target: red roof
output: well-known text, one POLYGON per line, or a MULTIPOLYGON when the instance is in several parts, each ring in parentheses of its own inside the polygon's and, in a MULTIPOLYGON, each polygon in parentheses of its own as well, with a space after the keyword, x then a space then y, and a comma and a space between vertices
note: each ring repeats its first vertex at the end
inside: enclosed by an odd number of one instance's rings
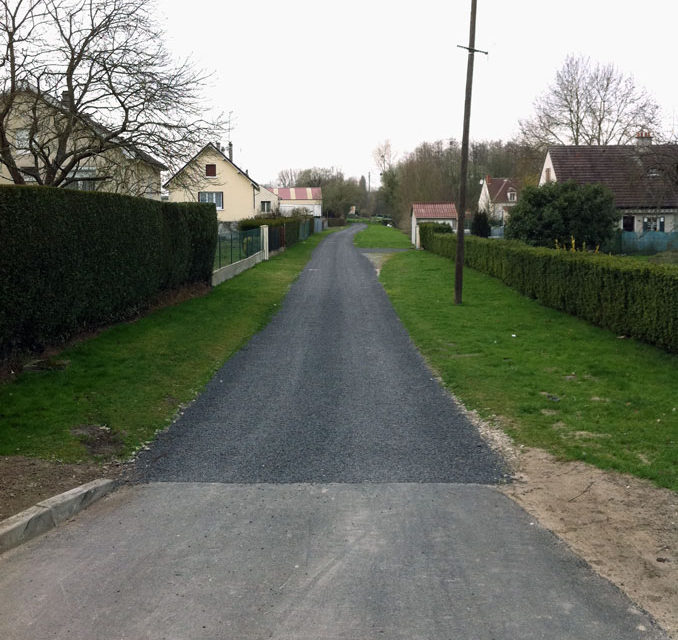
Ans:
POLYGON ((493 178, 489 175, 485 177, 491 202, 496 203, 504 203, 515 202, 515 200, 509 200, 508 193, 512 189, 516 194, 516 200, 519 189, 518 184, 510 178, 493 178))
POLYGON ((457 211, 453 202, 438 202, 430 203, 416 202, 412 204, 411 210, 413 217, 421 219, 457 219, 457 211))
POLYGON ((292 188, 273 188, 272 191, 282 200, 322 200, 322 189, 319 187, 294 187, 292 188))

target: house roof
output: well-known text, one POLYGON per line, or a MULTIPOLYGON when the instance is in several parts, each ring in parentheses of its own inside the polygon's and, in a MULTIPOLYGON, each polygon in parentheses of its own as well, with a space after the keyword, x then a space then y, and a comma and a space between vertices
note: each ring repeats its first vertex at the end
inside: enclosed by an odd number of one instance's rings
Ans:
POLYGON ((322 189, 319 187, 294 187, 292 188, 273 188, 272 191, 282 200, 322 200, 322 189))
POLYGON ((439 219, 457 219, 457 211, 453 202, 434 202, 430 203, 416 202, 412 204, 411 211, 411 215, 416 218, 439 219))
POLYGON ((508 197, 508 193, 512 188, 517 194, 519 191, 519 186, 512 178, 493 178, 488 175, 485 181, 491 202, 498 203, 507 203, 511 202, 508 197))
POLYGON ((620 208, 678 208, 678 188, 675 171, 678 160, 678 145, 654 145, 648 146, 626 145, 608 145, 606 146, 555 146, 548 149, 555 175, 555 179, 561 182, 571 180, 581 184, 599 183, 609 188, 614 197, 615 207, 620 208))
POLYGON ((239 168, 224 152, 224 151, 212 143, 209 143, 202 148, 189 160, 163 184, 163 188, 168 188, 169 183, 185 170, 187 166, 191 163, 207 150, 211 149, 221 155, 223 159, 235 168, 245 179, 249 180, 252 185, 258 189, 260 188, 257 182, 252 179, 246 171, 239 168))
MULTIPOLYGON (((118 141, 121 147, 134 154, 141 160, 156 167, 162 171, 168 170, 168 167, 158 160, 132 143, 119 136, 115 136, 113 139, 118 141)), ((32 95, 40 99, 54 109, 61 112, 66 115, 70 115, 70 111, 66 108, 62 102, 50 95, 42 92, 30 85, 26 85, 21 87, 20 92, 32 95)), ((79 120, 94 131, 105 136, 112 133, 108 128, 95 121, 87 114, 80 113, 76 115, 79 120)))

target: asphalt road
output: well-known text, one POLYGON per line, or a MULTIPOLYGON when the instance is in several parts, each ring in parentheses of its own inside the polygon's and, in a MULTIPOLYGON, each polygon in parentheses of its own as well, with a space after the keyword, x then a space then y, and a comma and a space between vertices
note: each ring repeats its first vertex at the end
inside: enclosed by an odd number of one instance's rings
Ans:
POLYGON ((617 640, 666 637, 650 618, 493 487, 505 478, 501 460, 489 450, 429 373, 394 314, 368 260, 351 246, 352 230, 330 236, 318 249, 272 323, 217 374, 205 392, 138 462, 138 484, 125 486, 66 524, 0 557, 0 639, 189 639, 370 640, 374 638, 482 640, 578 639, 617 640))

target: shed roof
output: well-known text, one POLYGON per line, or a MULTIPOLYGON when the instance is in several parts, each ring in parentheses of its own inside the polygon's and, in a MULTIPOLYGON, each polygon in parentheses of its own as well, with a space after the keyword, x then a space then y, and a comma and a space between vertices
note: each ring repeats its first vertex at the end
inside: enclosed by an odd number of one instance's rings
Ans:
POLYGON ((415 218, 424 219, 457 219, 457 211, 453 202, 413 202, 411 209, 411 213, 415 218))
POLYGON ((272 191, 282 200, 322 200, 322 191, 321 187, 293 187, 291 188, 273 188, 272 191))

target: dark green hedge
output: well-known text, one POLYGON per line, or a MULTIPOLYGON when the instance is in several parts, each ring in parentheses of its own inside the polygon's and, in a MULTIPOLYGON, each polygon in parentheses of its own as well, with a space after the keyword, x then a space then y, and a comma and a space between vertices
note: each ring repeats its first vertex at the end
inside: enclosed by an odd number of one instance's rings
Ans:
POLYGON ((168 203, 104 193, 91 193, 42 187, 0 186, 0 357, 4 358, 17 351, 30 351, 62 342, 81 331, 131 317, 150 304, 157 294, 184 284, 210 281, 217 230, 216 212, 213 205, 193 203, 168 203))
MULTIPOLYGON (((571 314, 621 335, 631 336, 673 352, 678 352, 678 270, 675 266, 648 264, 613 256, 530 247, 518 242, 466 237, 465 242, 465 265, 500 279, 509 286, 545 305, 571 314)), ((456 235, 438 234, 434 225, 420 225, 421 247, 438 254, 453 259, 456 251, 456 235)))

